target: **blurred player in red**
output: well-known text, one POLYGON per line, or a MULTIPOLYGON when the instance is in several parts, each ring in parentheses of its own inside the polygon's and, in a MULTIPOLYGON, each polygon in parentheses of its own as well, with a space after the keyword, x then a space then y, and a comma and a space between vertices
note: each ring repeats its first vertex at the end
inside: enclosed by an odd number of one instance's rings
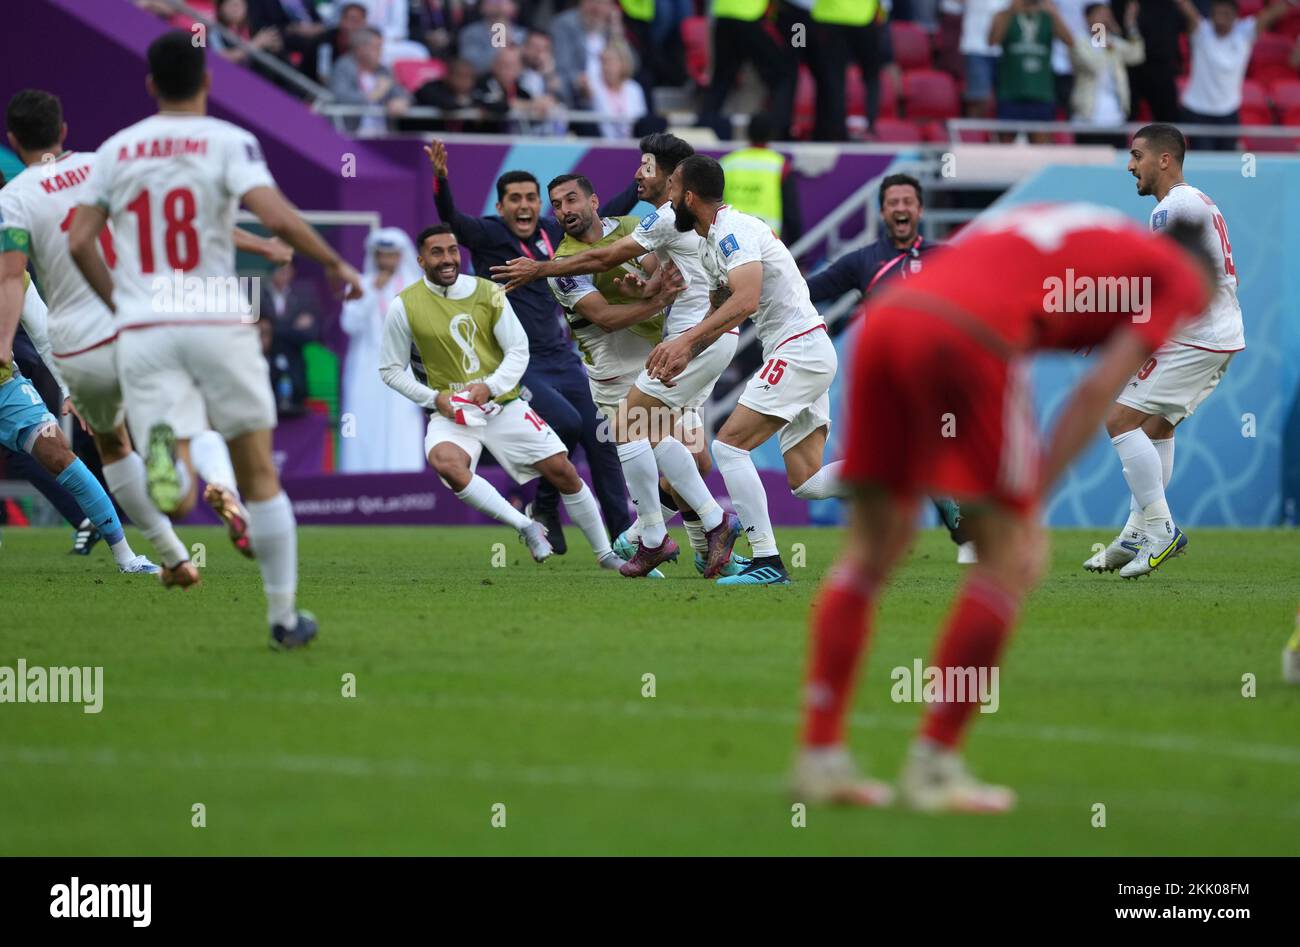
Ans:
POLYGON ((1202 235, 1183 224, 1154 235, 1113 210, 1082 204, 1025 206, 971 226, 919 276, 891 288, 873 303, 853 354, 844 481, 854 486, 846 548, 824 581, 812 611, 804 732, 792 782, 796 801, 880 806, 892 801, 892 787, 860 776, 845 746, 844 721, 876 601, 887 577, 911 544, 920 499, 931 494, 958 498, 979 556, 959 591, 931 661, 940 683, 928 696, 923 720, 898 784, 905 803, 922 811, 1001 812, 1015 805, 1012 790, 977 782, 958 755, 959 743, 982 696, 958 683, 997 679, 993 672, 1022 600, 1046 569, 1046 540, 1037 515, 1039 502, 1095 432, 1121 386, 1184 317, 1203 311, 1210 295, 1210 264, 1197 242, 1202 235), (1031 406, 1027 364, 1033 352, 1095 347, 1094 364, 1053 424, 1051 440, 1041 454, 1031 406))

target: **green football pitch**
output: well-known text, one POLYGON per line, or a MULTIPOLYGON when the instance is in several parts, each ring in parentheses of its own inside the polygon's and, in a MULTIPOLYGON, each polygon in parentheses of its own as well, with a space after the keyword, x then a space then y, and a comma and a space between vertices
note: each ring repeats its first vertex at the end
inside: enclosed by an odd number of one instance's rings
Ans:
MULTIPOLYGON (((809 600, 840 542, 837 530, 778 530, 796 582, 788 588, 726 590, 699 579, 684 558, 663 582, 633 582, 598 570, 574 529, 568 555, 537 566, 507 529, 303 528, 300 602, 321 619, 321 636, 308 651, 282 654, 267 650, 259 576, 214 530, 185 530, 186 540, 207 543, 203 587, 164 593, 151 578, 118 576, 102 547, 90 559, 68 556, 64 530, 6 530, 0 550, 0 666, 103 666, 103 707, 94 715, 73 704, 0 704, 0 854, 1297 854, 1300 846, 1300 690, 1280 684, 1280 651, 1293 626, 1300 532, 1192 530, 1189 554, 1139 583, 1084 573, 1079 566, 1103 531, 1055 531, 1052 572, 1030 601, 1002 667, 998 712, 977 717, 966 751, 976 773, 1018 789, 1021 806, 1007 817, 923 816, 907 812, 809 809, 801 827, 783 788, 797 730, 809 600)), ((874 774, 894 778, 921 707, 890 701, 891 669, 925 659, 960 574, 947 538, 932 531, 923 537, 882 601, 868 668, 854 703, 851 747, 874 774)))

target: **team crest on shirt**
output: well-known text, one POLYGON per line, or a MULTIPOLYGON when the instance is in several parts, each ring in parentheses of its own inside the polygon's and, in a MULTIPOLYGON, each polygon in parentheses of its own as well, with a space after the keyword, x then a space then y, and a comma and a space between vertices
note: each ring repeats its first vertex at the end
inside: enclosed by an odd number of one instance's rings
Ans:
POLYGON ((730 234, 719 243, 719 249, 725 257, 729 257, 730 255, 738 250, 738 242, 735 234, 730 234))
POLYGON ((652 228, 653 224, 658 220, 658 215, 657 211, 654 211, 642 218, 640 225, 641 229, 648 231, 652 228))
POLYGON ((1167 224, 1168 210, 1159 210, 1152 216, 1151 226, 1152 230, 1156 230, 1164 228, 1167 224))

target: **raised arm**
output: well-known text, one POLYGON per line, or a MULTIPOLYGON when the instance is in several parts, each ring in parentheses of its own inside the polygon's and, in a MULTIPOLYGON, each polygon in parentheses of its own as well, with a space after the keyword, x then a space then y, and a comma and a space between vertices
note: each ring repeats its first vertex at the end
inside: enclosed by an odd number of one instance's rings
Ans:
POLYGON ((263 237, 237 226, 233 231, 234 244, 237 250, 257 255, 276 265, 291 262, 294 254, 293 248, 277 237, 263 237))
POLYGON ((1198 29, 1203 19, 1200 13, 1190 0, 1174 0, 1175 5, 1183 16, 1186 24, 1185 31, 1190 33, 1198 29))
POLYGON ((438 139, 433 139, 430 145, 424 148, 433 169, 433 190, 436 209, 442 222, 450 225, 459 243, 473 250, 482 248, 492 242, 491 234, 481 218, 461 213, 457 210, 449 183, 446 145, 438 139))
POLYGON ((1295 7, 1295 0, 1276 0, 1273 4, 1262 10, 1255 16, 1257 33, 1265 32, 1295 7))
POLYGON ((867 282, 867 278, 864 264, 868 247, 844 255, 807 280, 811 301, 815 303, 836 300, 846 293, 854 290, 863 291, 867 282))
POLYGON ((676 293, 662 290, 653 295, 634 303, 616 304, 609 303, 599 292, 586 294, 574 307, 574 312, 610 333, 642 322, 659 314, 675 298, 676 293))
POLYGON ((510 292, 539 278, 553 278, 600 273, 643 255, 648 251, 631 236, 625 236, 614 243, 603 247, 589 249, 565 258, 542 261, 519 257, 491 268, 492 278, 505 283, 505 292, 510 292))

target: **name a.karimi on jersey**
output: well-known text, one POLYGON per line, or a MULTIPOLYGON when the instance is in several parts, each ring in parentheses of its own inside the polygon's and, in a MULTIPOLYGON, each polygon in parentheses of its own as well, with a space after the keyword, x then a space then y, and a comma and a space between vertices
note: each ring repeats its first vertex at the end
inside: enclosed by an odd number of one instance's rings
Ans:
POLYGON ((203 316, 255 324, 260 317, 261 278, 242 276, 187 276, 182 270, 174 270, 168 275, 155 277, 151 282, 151 313, 163 315, 203 316))
POLYGON ((81 703, 85 714, 97 714, 103 709, 103 666, 29 666, 24 658, 18 658, 15 666, 0 665, 0 703, 81 703))
POLYGON ((82 883, 78 876, 73 876, 68 884, 57 884, 51 887, 50 916, 54 918, 130 918, 133 927, 142 928, 151 925, 152 884, 146 883, 97 884, 82 883))

